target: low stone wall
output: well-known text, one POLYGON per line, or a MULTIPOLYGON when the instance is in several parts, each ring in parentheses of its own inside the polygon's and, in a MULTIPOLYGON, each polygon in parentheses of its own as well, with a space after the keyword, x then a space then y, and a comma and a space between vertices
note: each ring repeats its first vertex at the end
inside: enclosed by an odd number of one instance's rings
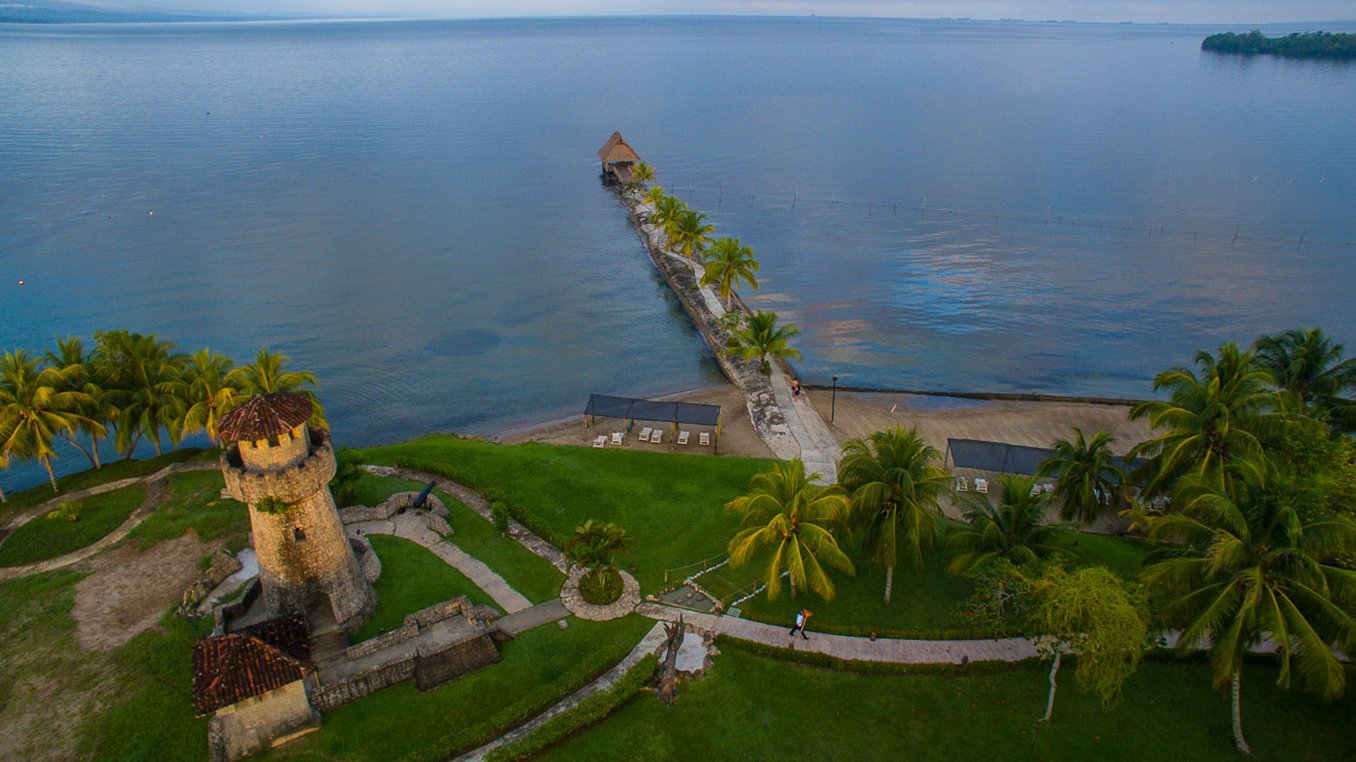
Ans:
POLYGON ((353 548, 364 577, 370 582, 374 582, 381 574, 382 566, 379 556, 374 551, 368 539, 364 536, 349 538, 350 544, 353 548))
MULTIPOLYGON (((395 493, 377 506, 371 507, 362 505, 346 507, 338 510, 341 521, 344 525, 368 521, 388 520, 400 511, 413 509, 415 501, 421 493, 412 491, 395 493)), ((431 516, 448 517, 449 511, 439 498, 431 493, 426 498, 422 510, 428 510, 431 516)))
POLYGON ((473 620, 480 607, 473 607, 467 596, 461 596, 425 608, 407 615, 400 628, 350 646, 346 650, 347 657, 352 661, 417 637, 421 629, 456 616, 462 616, 473 620))
POLYGON ((429 530, 442 537, 447 537, 453 534, 453 529, 445 518, 434 513, 429 513, 426 518, 426 525, 429 530))
POLYGON ((319 687, 311 694, 311 705, 322 712, 328 711, 387 687, 413 678, 418 650, 412 648, 407 656, 397 661, 367 670, 335 683, 319 687))

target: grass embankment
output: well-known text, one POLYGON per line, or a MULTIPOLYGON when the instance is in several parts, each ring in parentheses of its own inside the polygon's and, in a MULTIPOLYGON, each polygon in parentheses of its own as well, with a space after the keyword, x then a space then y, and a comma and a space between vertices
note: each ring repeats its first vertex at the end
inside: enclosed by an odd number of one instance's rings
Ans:
POLYGON ((49 484, 45 483, 13 494, 7 494, 7 502, 0 504, 0 524, 6 523, 16 515, 39 504, 79 490, 113 481, 127 478, 148 476, 171 464, 193 460, 211 460, 217 457, 218 451, 214 449, 187 448, 168 452, 161 456, 144 460, 116 460, 106 463, 99 469, 88 469, 58 479, 58 492, 54 493, 49 484))
POLYGON ((359 642, 400 626, 408 614, 455 597, 466 595, 472 603, 494 605, 494 601, 469 579, 427 549, 412 541, 392 536, 370 535, 369 539, 382 564, 382 572, 374 584, 378 598, 377 609, 364 625, 350 636, 351 642, 359 642))
POLYGON ((5 679, 0 680, 0 730, 11 758, 150 759, 206 759, 206 719, 196 718, 188 697, 192 678, 189 654, 193 641, 205 634, 183 619, 167 615, 159 630, 145 633, 110 653, 85 651, 75 639, 76 624, 70 613, 75 599, 75 585, 85 574, 62 570, 0 583, 0 664, 4 665, 5 679))
MULTIPOLYGON (((433 494, 449 509, 448 521, 454 532, 448 539, 462 550, 491 567, 512 587, 535 604, 557 598, 565 577, 548 562, 537 556, 513 539, 501 536, 491 523, 453 497, 436 489, 433 494)), ((369 474, 364 476, 358 486, 362 504, 375 506, 397 492, 423 490, 424 483, 378 476, 369 474)))
POLYGON ((550 624, 528 631, 501 646, 503 660, 422 695, 410 682, 398 684, 326 714, 323 729, 270 752, 269 758, 313 760, 356 760, 445 759, 480 745, 537 714, 584 685, 624 657, 654 624, 634 616, 599 624, 571 618, 565 631, 550 624))
MULTIPOLYGON (((653 760, 734 759, 753 756, 759 759, 902 759, 925 758, 1022 760, 1235 760, 1227 695, 1210 690, 1209 667, 1200 663, 1145 663, 1126 685, 1121 703, 1110 709, 1066 684, 1060 688, 1052 723, 1038 725, 1048 686, 1044 667, 1020 667, 1000 673, 948 676, 938 674, 876 675, 833 671, 755 655, 737 647, 726 647, 706 678, 682 684, 676 706, 667 709, 652 695, 642 693, 609 719, 549 752, 542 758, 566 760, 635 759, 653 760)), ((1350 756, 1350 718, 1356 707, 1354 695, 1330 704, 1275 688, 1276 667, 1258 664, 1245 669, 1243 698, 1244 730, 1259 759, 1340 760, 1350 756)))
POLYGON ((0 566, 19 566, 58 557, 80 549, 104 537, 117 528, 145 500, 146 490, 138 485, 115 490, 74 501, 78 518, 75 522, 59 517, 38 516, 19 527, 0 543, 0 566))
POLYGON ((248 511, 243 504, 220 496, 224 483, 220 472, 216 470, 176 474, 168 478, 166 498, 159 508, 128 535, 143 550, 163 541, 178 538, 191 528, 202 541, 220 540, 234 552, 246 547, 250 527, 248 511))
POLYGON ((622 559, 623 566, 633 571, 645 591, 661 587, 665 569, 720 555, 738 527, 737 518, 724 510, 722 505, 745 490, 752 475, 768 467, 770 460, 676 455, 636 451, 527 444, 504 447, 478 440, 433 435, 400 444, 363 450, 365 462, 392 465, 437 465, 445 474, 492 499, 499 499, 531 515, 535 528, 559 546, 577 526, 590 518, 617 523, 636 539, 637 550, 622 559))

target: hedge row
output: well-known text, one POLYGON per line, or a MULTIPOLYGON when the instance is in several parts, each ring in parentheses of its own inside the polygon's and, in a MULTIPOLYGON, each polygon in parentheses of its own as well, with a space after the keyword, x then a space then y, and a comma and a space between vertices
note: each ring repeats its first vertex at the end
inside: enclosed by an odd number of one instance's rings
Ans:
POLYGON ((518 727, 593 681, 617 664, 631 651, 629 647, 613 645, 582 660, 542 690, 528 695, 481 722, 460 728, 456 731, 403 757, 404 762, 420 762, 447 759, 468 751, 501 736, 518 727))
POLYGON ((522 738, 491 751, 485 757, 486 762, 505 762, 528 759, 567 737, 600 722, 637 694, 653 677, 658 663, 657 656, 648 653, 609 688, 589 696, 575 706, 548 721, 522 738))
POLYGON ((448 478, 476 492, 490 502, 502 504, 514 520, 556 547, 563 547, 568 538, 561 535, 553 529, 545 525, 532 513, 520 505, 514 503, 496 487, 479 484, 474 478, 450 465, 441 462, 420 460, 402 460, 395 461, 398 467, 427 472, 448 478))
POLYGON ((949 676, 993 674, 1006 672, 1035 663, 1038 659, 1031 659, 1019 662, 1001 662, 995 661, 973 662, 964 665, 952 664, 908 664, 844 659, 825 654, 773 646, 720 634, 714 640, 721 650, 733 648, 761 657, 802 664, 837 671, 889 675, 928 674, 949 676))

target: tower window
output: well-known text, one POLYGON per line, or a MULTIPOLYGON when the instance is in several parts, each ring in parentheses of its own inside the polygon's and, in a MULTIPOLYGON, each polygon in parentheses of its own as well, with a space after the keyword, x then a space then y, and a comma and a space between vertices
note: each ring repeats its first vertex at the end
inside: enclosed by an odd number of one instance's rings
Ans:
POLYGON ((294 541, 298 543, 305 542, 306 538, 306 535, 303 529, 299 527, 295 527, 293 531, 294 537, 294 541))

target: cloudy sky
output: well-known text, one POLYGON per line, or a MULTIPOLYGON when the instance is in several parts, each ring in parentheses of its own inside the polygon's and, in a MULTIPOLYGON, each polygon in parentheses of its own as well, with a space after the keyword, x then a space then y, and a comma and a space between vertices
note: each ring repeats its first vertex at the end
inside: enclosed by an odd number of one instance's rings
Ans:
POLYGON ((147 0, 115 0, 104 4, 180 10, 224 10, 260 13, 297 12, 346 15, 465 18, 637 14, 747 14, 867 16, 925 18, 964 17, 983 19, 1005 18, 1192 23, 1196 22, 1225 23, 1348 20, 1356 19, 1356 0, 147 0))

